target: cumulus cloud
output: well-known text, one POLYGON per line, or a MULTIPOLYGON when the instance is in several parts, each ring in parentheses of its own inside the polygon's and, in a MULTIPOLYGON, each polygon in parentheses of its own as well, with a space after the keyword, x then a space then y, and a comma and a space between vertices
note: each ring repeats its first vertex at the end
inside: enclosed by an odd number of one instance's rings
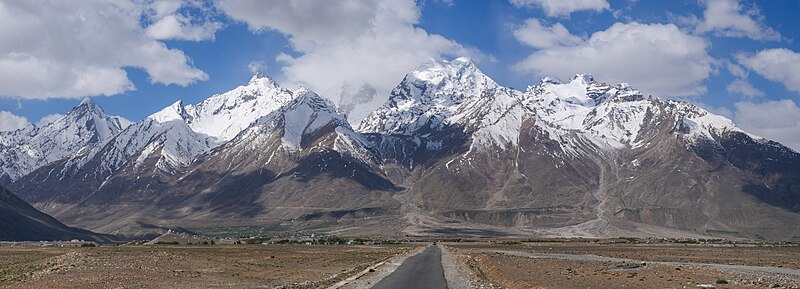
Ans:
MULTIPOLYGON (((603 31, 595 32, 587 39, 572 43, 574 39, 567 42, 555 43, 551 45, 540 44, 532 45, 536 50, 525 59, 512 66, 516 71, 533 73, 537 76, 551 76, 566 78, 577 73, 591 73, 599 80, 612 83, 627 82, 647 93, 662 96, 693 96, 705 93, 707 89, 700 83, 712 73, 714 60, 707 52, 708 45, 702 38, 682 32, 673 24, 642 24, 634 22, 629 24, 617 23, 603 31)), ((528 38, 534 38, 538 35, 527 35, 521 27, 514 32, 518 40, 530 44, 528 38)), ((558 30, 555 25, 546 29, 558 30)), ((556 39, 567 39, 562 36, 556 39)))
POLYGON ((0 131, 13 131, 24 127, 30 124, 26 117, 18 116, 10 112, 6 111, 0 111, 0 131))
POLYGON ((743 38, 748 38, 758 40, 781 40, 780 34, 776 31, 767 26, 764 22, 764 18, 756 6, 746 7, 740 4, 738 0, 702 0, 701 2, 705 7, 703 18, 702 20, 693 19, 696 25, 696 31, 699 33, 705 33, 710 32, 719 36, 743 38))
POLYGON ((583 41, 581 38, 571 34, 561 23, 557 23, 549 27, 543 26, 540 21, 534 18, 526 20, 525 24, 514 30, 513 33, 516 39, 534 48, 548 48, 556 46, 566 46, 579 44, 583 41))
POLYGON ((168 40, 166 39, 197 41, 214 39, 215 33, 223 26, 220 22, 213 19, 213 14, 212 7, 207 6, 201 1, 160 0, 145 6, 145 14, 151 23, 146 29, 147 35, 155 39, 162 40, 168 40))
POLYGON ((735 110, 733 119, 738 126, 747 131, 763 137, 777 141, 795 150, 800 152, 800 109, 794 101, 789 99, 769 101, 756 103, 752 102, 739 102, 735 104, 735 110))
POLYGON ((352 97, 364 98, 357 92, 374 91, 378 97, 349 116, 351 121, 357 121, 365 116, 367 112, 381 104, 392 88, 397 85, 406 73, 427 59, 463 55, 481 59, 482 55, 478 52, 440 35, 432 34, 415 26, 420 20, 420 11, 414 0, 350 0, 337 2, 337 5, 327 5, 325 0, 271 1, 241 0, 219 0, 217 6, 232 18, 244 22, 254 31, 277 31, 287 36, 292 48, 299 56, 294 57, 282 52, 275 58, 283 64, 282 70, 286 82, 304 85, 339 102, 345 102, 352 97), (343 89, 343 87, 356 87, 360 89, 343 89), (361 89, 365 83, 368 89, 361 89))
POLYGON ((800 53, 784 48, 769 49, 762 50, 755 54, 741 54, 737 55, 737 60, 744 66, 765 78, 773 81, 781 83, 788 89, 795 92, 800 92, 800 53))
POLYGON ((610 10, 610 5, 607 0, 509 0, 515 7, 540 7, 549 17, 568 16, 573 12, 589 10, 600 12, 606 10, 610 10))
POLYGON ((171 49, 146 32, 142 19, 149 17, 150 5, 157 2, 126 0, 113 1, 88 0, 84 1, 0 1, 0 95, 30 99, 65 98, 78 98, 97 95, 112 95, 135 89, 124 68, 140 68, 147 73, 152 83, 185 85, 207 79, 207 74, 193 66, 191 61, 181 50, 171 49))
POLYGON ((730 93, 737 94, 750 98, 755 97, 761 97, 765 96, 765 93, 759 90, 746 81, 742 79, 736 79, 730 83, 726 87, 726 91, 730 93))

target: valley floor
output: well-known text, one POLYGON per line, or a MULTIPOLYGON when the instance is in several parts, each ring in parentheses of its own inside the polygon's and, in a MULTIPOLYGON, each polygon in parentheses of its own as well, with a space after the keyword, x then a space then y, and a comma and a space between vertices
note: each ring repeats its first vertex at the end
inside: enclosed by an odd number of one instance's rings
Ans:
POLYGON ((240 245, 192 246, 158 245, 151 246, 133 245, 129 246, 86 248, 22 248, 0 247, 0 287, 17 288, 254 288, 279 288, 283 286, 290 288, 324 288, 365 269, 372 264, 412 249, 414 246, 362 246, 272 245, 240 245))
MULTIPOLYGON (((430 251, 426 243, 397 245, 217 245, 207 246, 151 245, 129 245, 114 247, 80 248, 50 247, 0 247, 0 287, 17 288, 335 288, 369 288, 399 269, 408 260, 420 260, 412 257, 430 251)), ((495 240, 481 239, 474 242, 440 242, 441 258, 425 258, 441 264, 449 288, 761 288, 769 287, 800 288, 800 246, 786 246, 714 244, 630 244, 550 240, 546 242, 526 242, 522 240, 495 240)))
POLYGON ((458 257, 463 271, 477 279, 504 288, 766 288, 800 288, 800 246, 773 246, 685 244, 605 244, 566 242, 504 243, 500 242, 495 244, 477 243, 459 243, 449 244, 452 253, 458 257))

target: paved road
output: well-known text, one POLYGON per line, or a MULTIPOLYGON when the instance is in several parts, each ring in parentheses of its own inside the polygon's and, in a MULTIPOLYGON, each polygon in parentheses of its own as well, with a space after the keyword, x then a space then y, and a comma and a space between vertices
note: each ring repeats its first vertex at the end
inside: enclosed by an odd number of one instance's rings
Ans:
POLYGON ((403 289, 407 288, 424 289, 430 288, 433 289, 446 289, 447 286, 441 261, 441 249, 436 246, 428 246, 423 252, 409 258, 404 262, 392 273, 376 284, 372 289, 403 289))

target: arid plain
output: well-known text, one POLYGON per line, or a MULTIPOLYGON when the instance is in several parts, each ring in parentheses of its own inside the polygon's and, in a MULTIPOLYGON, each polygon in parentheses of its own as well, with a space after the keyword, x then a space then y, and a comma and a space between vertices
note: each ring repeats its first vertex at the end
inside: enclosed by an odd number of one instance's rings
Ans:
MULTIPOLYGON (((368 245, 241 244, 233 245, 132 245, 89 247, 56 247, 0 246, 0 286, 7 288, 369 288, 394 270, 406 259, 432 244, 428 242, 412 242, 400 244, 368 245)), ((629 242, 624 240, 498 240, 481 239, 458 242, 439 241, 437 246, 443 249, 442 263, 449 288, 766 288, 800 288, 800 247, 792 244, 666 243, 629 242)))

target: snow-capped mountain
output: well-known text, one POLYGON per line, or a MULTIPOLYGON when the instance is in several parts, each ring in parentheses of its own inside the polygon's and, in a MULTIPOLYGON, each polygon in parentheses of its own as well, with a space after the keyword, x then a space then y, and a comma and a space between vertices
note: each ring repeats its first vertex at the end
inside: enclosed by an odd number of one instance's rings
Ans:
POLYGON ((367 133, 382 133, 400 135, 412 135, 422 130, 429 129, 441 129, 448 125, 448 118, 452 117, 461 105, 470 100, 492 95, 499 87, 494 81, 479 71, 469 58, 458 58, 450 62, 438 60, 430 60, 406 75, 400 84, 392 91, 388 101, 362 121, 358 130, 367 133))
POLYGON ((649 97, 625 83, 607 84, 581 73, 565 81, 547 78, 523 91, 498 85, 466 57, 451 61, 431 60, 407 74, 393 91, 385 104, 367 116, 355 131, 331 102, 306 89, 285 90, 268 78, 257 74, 248 84, 193 105, 176 103, 107 139, 102 145, 93 145, 24 175, 9 187, 27 201, 67 222, 102 232, 135 235, 148 233, 159 226, 278 225, 296 229, 314 227, 361 234, 366 231, 382 234, 424 234, 459 233, 584 236, 713 236, 792 239, 800 229, 800 154, 781 145, 744 132, 727 119, 688 103, 649 97))
MULTIPOLYGON (((451 62, 434 60, 422 65, 407 75, 393 91, 387 103, 368 116, 359 126, 359 132, 393 135, 411 135, 425 138, 433 131, 456 127, 469 132, 476 144, 517 145, 519 130, 525 118, 535 119, 537 127, 546 130, 554 141, 563 142, 565 135, 578 133, 599 146, 614 149, 625 147, 634 148, 645 144, 640 133, 648 121, 655 120, 662 114, 673 114, 679 116, 680 125, 690 130, 692 137, 709 137, 728 131, 744 132, 727 119, 713 114, 689 103, 674 101, 664 101, 645 97, 625 82, 614 86, 594 81, 590 74, 578 74, 565 83, 551 78, 544 78, 539 85, 530 86, 525 93, 500 86, 482 72, 467 58, 458 58, 451 62), (663 112, 658 103, 669 104, 663 112)), ((571 144, 563 143, 563 149, 569 151, 571 144)))
POLYGON ((96 158, 99 165, 93 172, 101 176, 109 176, 126 164, 130 164, 137 169, 156 169, 164 173, 175 174, 181 169, 189 165, 199 156, 207 153, 214 148, 227 142, 258 119, 281 107, 293 99, 294 95, 291 91, 280 88, 271 78, 257 74, 246 85, 240 86, 226 93, 215 95, 195 105, 185 105, 179 101, 149 116, 142 121, 132 125, 115 136, 106 146, 98 147, 93 151, 74 157, 67 161, 67 170, 77 171, 96 158), (155 165, 151 168, 142 166, 151 158, 155 158, 155 165))
MULTIPOLYGON (((361 135, 353 131, 345 117, 338 113, 331 102, 304 88, 293 91, 282 89, 266 78, 260 76, 248 85, 191 106, 178 102, 119 133, 103 148, 88 158, 67 159, 56 165, 38 170, 13 185, 15 190, 31 190, 24 198, 68 222, 103 231, 131 235, 143 228, 130 228, 132 218, 142 218, 142 212, 150 212, 153 219, 136 219, 136 222, 161 222, 164 210, 186 218, 225 214, 227 219, 243 219, 242 215, 256 209, 251 207, 267 202, 258 208, 274 206, 287 207, 278 215, 298 217, 309 212, 302 207, 341 209, 347 206, 333 204, 352 203, 355 210, 373 201, 375 196, 357 200, 355 194, 369 194, 371 189, 386 190, 392 184, 375 173, 369 163, 373 157, 361 135), (88 220, 80 218, 86 213, 85 207, 102 207, 111 204, 125 204, 125 209, 93 212, 96 217, 88 220), (238 199, 262 192, 294 195, 265 199, 251 199, 245 204, 238 199), (71 188, 72 194, 59 193, 52 188, 57 184, 71 188), (351 197, 331 199, 330 190, 336 190, 351 197), (296 179, 302 175, 320 175, 313 180, 296 179), (337 184, 333 189, 326 180, 336 180, 337 184), (294 191, 302 187, 317 188, 312 190, 294 191), (249 125, 240 125, 244 120, 253 120, 249 125), (215 118, 218 122, 209 122, 206 118, 215 118), (241 192, 240 196, 230 196, 235 192, 241 192), (244 115, 254 112, 261 116, 244 115), (322 194, 328 197, 321 198, 315 194, 322 194), (189 207, 196 207, 190 211, 184 211, 189 207), (242 110, 243 105, 253 106, 242 110)), ((372 192, 379 199, 389 196, 372 192)), ((266 214, 279 214, 275 212, 262 212, 266 214)))
POLYGON ((0 132, 0 179, 4 182, 10 182, 42 166, 64 158, 83 149, 100 146, 130 124, 126 119, 120 117, 107 115, 92 99, 86 98, 65 115, 41 127, 31 125, 23 129, 11 132, 0 132))
POLYGON ((235 137, 240 132, 249 126, 256 120, 276 110, 285 105, 294 98, 296 94, 279 86, 274 80, 262 74, 255 74, 248 84, 225 93, 213 96, 196 105, 189 105, 184 108, 184 118, 191 129, 198 133, 214 137, 221 142, 225 142, 235 137))
POLYGON ((574 144, 564 143, 568 134, 579 133, 599 147, 608 149, 635 148, 647 145, 648 136, 647 125, 653 125, 663 117, 672 118, 678 128, 687 128, 689 135, 683 137, 691 142, 699 138, 714 140, 714 136, 727 132, 744 132, 727 119, 710 113, 692 104, 676 101, 667 101, 644 97, 639 91, 632 88, 626 82, 613 86, 603 83, 595 82, 591 75, 579 74, 564 83, 551 79, 544 79, 539 86, 529 86, 522 101, 536 121, 539 127, 547 131, 551 139, 562 144, 562 150, 569 151, 574 144))
MULTIPOLYGON (((579 74, 565 82, 548 78, 522 92, 499 86, 464 58, 450 62, 432 61, 411 72, 393 91, 388 102, 364 120, 359 128, 380 152, 385 164, 402 163, 409 172, 395 175, 393 181, 408 184, 407 197, 445 224, 455 221, 519 228, 543 223, 551 234, 588 236, 624 234, 680 235, 682 230, 710 230, 772 234, 779 230, 752 223, 743 223, 733 215, 745 213, 771 224, 786 224, 799 220, 800 194, 784 185, 799 182, 797 172, 790 169, 800 157, 789 149, 742 131, 729 120, 688 103, 647 97, 626 83, 611 85, 595 81, 591 75, 579 74), (760 170, 733 160, 730 151, 741 151, 744 144, 757 147, 771 159, 789 160, 790 166, 754 165, 773 168, 772 177, 763 176, 760 170), (753 198, 779 204, 782 209, 764 212, 753 198), (777 188, 771 179, 781 175, 783 186, 777 188)), ((747 162, 759 162, 750 157, 747 162)))

